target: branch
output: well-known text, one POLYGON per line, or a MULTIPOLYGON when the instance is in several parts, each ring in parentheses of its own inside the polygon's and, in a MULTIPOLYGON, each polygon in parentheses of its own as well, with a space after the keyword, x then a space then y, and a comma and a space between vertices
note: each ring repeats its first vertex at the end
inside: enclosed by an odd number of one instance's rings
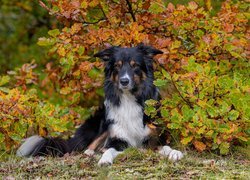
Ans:
POLYGON ((179 95, 183 100, 184 101, 186 102, 188 106, 192 109, 193 108, 191 103, 182 96, 175 83, 173 80, 172 76, 170 74, 171 80, 172 82, 179 95))
POLYGON ((104 16, 104 19, 108 20, 108 19, 105 12, 104 12, 103 8, 101 4, 99 4, 100 9, 102 12, 104 16))
POLYGON ((129 0, 126 0, 126 2, 128 6, 129 13, 130 13, 134 22, 136 22, 136 19, 133 11, 132 6, 129 0))

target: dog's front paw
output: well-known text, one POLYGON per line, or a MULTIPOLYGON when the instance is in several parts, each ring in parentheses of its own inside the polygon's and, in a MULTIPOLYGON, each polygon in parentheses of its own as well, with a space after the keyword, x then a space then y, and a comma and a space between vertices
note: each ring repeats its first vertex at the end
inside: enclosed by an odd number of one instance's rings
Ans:
POLYGON ((181 159, 181 157, 182 159, 184 155, 183 154, 181 151, 175 150, 171 148, 168 146, 163 146, 159 152, 160 154, 166 157, 168 157, 169 160, 173 161, 177 161, 181 159))
POLYGON ((88 150, 85 150, 84 154, 86 154, 88 156, 93 156, 95 153, 95 151, 90 149, 86 149, 88 150))
POLYGON ((113 162, 111 161, 113 160, 103 157, 99 160, 98 165, 99 166, 101 167, 102 166, 108 166, 112 165, 113 162))
POLYGON ((183 153, 180 151, 176 150, 172 150, 169 154, 168 159, 172 161, 177 161, 183 158, 183 153))

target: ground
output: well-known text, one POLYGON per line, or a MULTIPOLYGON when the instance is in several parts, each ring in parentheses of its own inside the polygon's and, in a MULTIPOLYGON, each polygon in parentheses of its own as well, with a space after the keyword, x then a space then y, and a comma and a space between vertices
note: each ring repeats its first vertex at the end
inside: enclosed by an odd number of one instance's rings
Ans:
POLYGON ((88 157, 82 153, 67 154, 63 157, 57 158, 48 157, 24 158, 19 158, 13 155, 9 155, 4 157, 0 155, 1 160, 0 167, 0 179, 49 179, 115 179, 185 179, 246 179, 250 179, 250 158, 249 148, 238 148, 232 153, 226 156, 219 156, 210 152, 203 153, 199 153, 193 150, 187 150, 184 158, 177 163, 170 162, 156 153, 150 150, 143 150, 129 149, 123 154, 119 155, 112 166, 108 167, 98 167, 97 164, 100 154, 93 157, 88 157))

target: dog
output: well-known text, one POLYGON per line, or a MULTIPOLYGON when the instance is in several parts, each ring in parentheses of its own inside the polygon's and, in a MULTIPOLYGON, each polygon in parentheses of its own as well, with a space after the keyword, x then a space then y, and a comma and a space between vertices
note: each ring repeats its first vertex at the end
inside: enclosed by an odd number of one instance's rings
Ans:
MULTIPOLYGON (((26 157, 33 156, 41 156, 45 155, 62 156, 66 153, 70 153, 74 151, 84 151, 88 155, 93 155, 98 147, 104 152, 98 163, 99 166, 107 165, 111 165, 116 156, 122 153, 126 148, 131 147, 141 148, 148 146, 154 130, 148 125, 153 121, 144 113, 145 101, 151 99, 159 101, 160 97, 159 91, 153 83, 154 79, 153 61, 153 57, 158 54, 162 54, 163 52, 150 46, 140 44, 135 47, 127 48, 116 46, 111 47, 101 51, 94 55, 104 61, 105 67, 104 71, 105 75, 104 87, 105 97, 104 106, 99 109, 94 115, 85 121, 76 131, 73 137, 67 140, 56 138, 46 138, 38 136, 33 136, 27 139, 17 151, 17 155, 26 157)), ((182 152, 175 150, 164 144, 165 134, 153 139, 154 144, 161 145, 157 152, 173 161, 180 160, 183 156, 182 152)))

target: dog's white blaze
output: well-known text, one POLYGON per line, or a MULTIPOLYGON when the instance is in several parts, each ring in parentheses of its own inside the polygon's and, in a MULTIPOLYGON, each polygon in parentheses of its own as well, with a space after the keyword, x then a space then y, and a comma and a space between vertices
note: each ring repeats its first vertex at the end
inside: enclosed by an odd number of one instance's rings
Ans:
POLYGON ((129 144, 130 145, 134 147, 139 147, 141 146, 144 139, 149 135, 150 131, 148 127, 143 125, 143 110, 141 106, 136 102, 136 98, 129 92, 125 91, 122 95, 120 101, 120 106, 115 106, 107 100, 105 101, 105 105, 107 109, 107 119, 113 120, 114 124, 110 126, 109 132, 110 130, 110 136, 120 138, 126 140, 129 144))
POLYGON ((36 147, 43 139, 43 138, 37 135, 33 136, 32 136, 25 140, 25 142, 21 145, 17 151, 16 155, 22 157, 29 156, 30 156, 32 152, 36 147))
POLYGON ((126 72, 124 76, 120 77, 122 78, 126 78, 130 80, 131 80, 131 79, 127 72, 126 72))
MULTIPOLYGON (((127 72, 126 72, 124 76, 121 77, 121 80, 123 78, 127 78, 129 80, 129 84, 127 86, 127 90, 131 89, 132 87, 131 83, 131 79, 127 72)), ((123 85, 119 84, 119 88, 122 89, 123 89, 123 85)), ((125 91, 126 91, 126 90, 125 89, 125 91)))

